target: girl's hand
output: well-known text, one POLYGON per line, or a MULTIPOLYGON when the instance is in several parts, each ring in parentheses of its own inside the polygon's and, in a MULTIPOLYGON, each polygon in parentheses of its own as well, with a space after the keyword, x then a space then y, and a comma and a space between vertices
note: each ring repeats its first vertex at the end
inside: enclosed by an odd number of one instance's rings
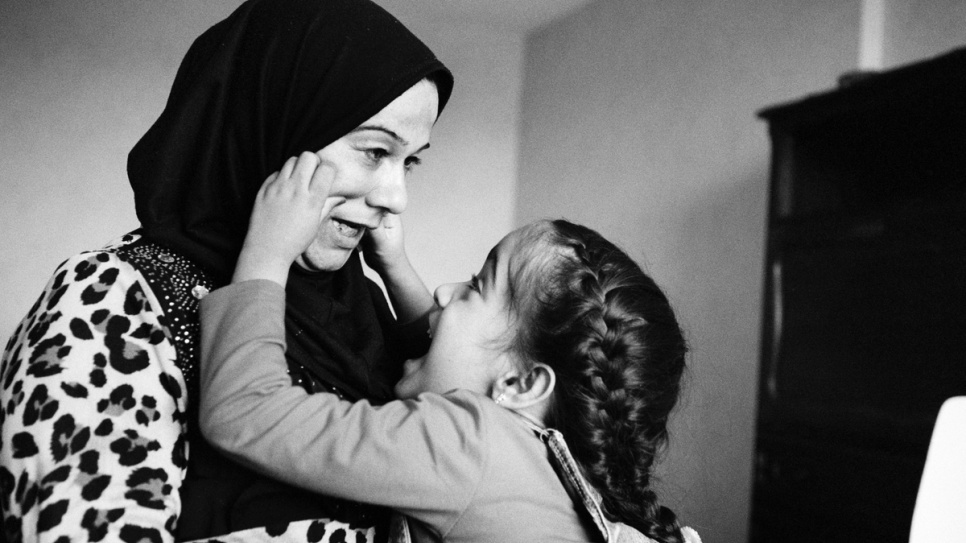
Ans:
POLYGON ((399 322, 406 323, 411 322, 425 314, 435 306, 433 297, 412 266, 405 252, 403 231, 400 216, 387 213, 378 227, 369 231, 364 239, 363 255, 367 265, 379 274, 382 279, 399 322))
POLYGON ((291 264, 316 238, 321 220, 337 205, 343 202, 344 198, 328 198, 334 170, 329 164, 321 163, 316 153, 304 152, 298 157, 293 157, 287 160, 280 171, 269 176, 258 192, 250 220, 249 227, 233 277, 233 283, 250 279, 269 279, 285 285, 291 264))
POLYGON ((399 215, 393 214, 385 214, 378 228, 367 231, 363 243, 363 255, 367 265, 382 276, 406 262, 407 258, 405 253, 403 229, 399 215))

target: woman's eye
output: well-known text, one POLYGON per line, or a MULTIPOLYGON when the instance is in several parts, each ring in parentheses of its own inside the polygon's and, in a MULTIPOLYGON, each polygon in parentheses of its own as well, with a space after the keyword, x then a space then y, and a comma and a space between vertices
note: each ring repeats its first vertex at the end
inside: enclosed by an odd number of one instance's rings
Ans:
POLYGON ((410 172, 412 169, 421 164, 421 159, 417 157, 413 156, 406 159, 405 164, 405 168, 406 172, 410 172))
POLYGON ((381 148, 371 148, 363 150, 367 157, 371 162, 375 163, 379 163, 383 159, 389 156, 390 152, 385 149, 381 148))

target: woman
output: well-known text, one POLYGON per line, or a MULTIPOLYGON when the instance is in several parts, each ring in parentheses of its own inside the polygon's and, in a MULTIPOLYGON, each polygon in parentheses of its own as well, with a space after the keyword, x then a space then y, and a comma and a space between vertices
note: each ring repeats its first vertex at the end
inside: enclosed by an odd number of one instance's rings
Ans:
POLYGON ((383 276, 403 322, 421 315, 433 302, 406 259, 399 239, 378 229, 406 207, 405 174, 427 145, 432 126, 451 93, 452 77, 431 51, 389 14, 367 0, 250 0, 194 41, 181 65, 163 113, 130 153, 128 167, 141 229, 105 248, 72 257, 63 263, 6 347, 0 378, 2 437, 0 483, 7 540, 171 540, 208 537, 260 526, 277 535, 289 521, 306 519, 284 533, 293 540, 307 540, 311 519, 323 517, 342 521, 350 540, 357 534, 370 540, 387 517, 383 510, 303 492, 259 476, 226 460, 206 446, 197 431, 198 299, 229 280, 244 239, 254 198, 265 177, 291 158, 309 151, 333 176, 332 194, 339 199, 290 273, 286 325, 291 346, 288 356, 291 379, 310 391, 327 390, 349 400, 365 398, 377 403, 389 399, 403 359, 425 350, 425 324, 398 325, 378 288, 363 276, 357 246, 369 230, 374 246, 366 258, 383 276))
POLYGON ((409 516, 415 541, 643 541, 673 543, 700 541, 693 529, 680 529, 673 513, 658 504, 650 485, 651 467, 667 438, 667 419, 677 400, 687 347, 670 304, 659 288, 626 254, 591 230, 563 221, 533 223, 508 234, 489 254, 479 274, 467 282, 439 287, 434 295, 440 309, 431 326, 432 343, 426 356, 408 361, 395 390, 400 399, 376 407, 365 401, 350 403, 326 393, 307 395, 289 382, 285 372, 286 337, 282 324, 286 295, 287 265, 311 239, 327 192, 327 173, 302 160, 269 179, 257 199, 248 240, 231 283, 202 300, 202 430, 215 446, 248 466, 315 491, 389 506, 409 516))

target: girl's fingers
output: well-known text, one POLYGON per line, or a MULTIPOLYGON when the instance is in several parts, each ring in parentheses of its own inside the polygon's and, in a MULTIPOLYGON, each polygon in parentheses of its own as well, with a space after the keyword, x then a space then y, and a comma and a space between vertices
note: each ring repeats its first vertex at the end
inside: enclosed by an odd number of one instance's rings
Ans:
MULTIPOLYGON (((309 192, 318 197, 324 198, 328 197, 335 174, 335 168, 327 162, 323 162, 318 164, 313 173, 309 182, 309 192)), ((315 157, 318 163, 318 157, 314 154, 311 156, 315 157)))
POLYGON ((282 168, 279 173, 278 177, 284 181, 291 177, 296 165, 297 161, 297 157, 290 157, 284 164, 282 168))
POLYGON ((316 171, 319 164, 319 159, 316 154, 308 152, 302 152, 298 158, 294 166, 294 170, 290 176, 297 180, 302 181, 307 185, 311 182, 313 176, 316 171))
POLYGON ((279 176, 279 172, 274 172, 266 178, 259 190, 255 198, 263 198, 269 189, 269 188, 279 176))
POLYGON ((309 187, 309 191, 313 198, 324 199, 323 207, 320 213, 320 220, 328 215, 332 209, 346 201, 345 197, 338 196, 330 197, 329 194, 335 175, 335 168, 330 164, 326 162, 322 162, 315 170, 310 181, 309 187))
POLYGON ((262 186, 261 190, 263 191, 279 177, 279 172, 274 172, 266 178, 266 179, 262 186))

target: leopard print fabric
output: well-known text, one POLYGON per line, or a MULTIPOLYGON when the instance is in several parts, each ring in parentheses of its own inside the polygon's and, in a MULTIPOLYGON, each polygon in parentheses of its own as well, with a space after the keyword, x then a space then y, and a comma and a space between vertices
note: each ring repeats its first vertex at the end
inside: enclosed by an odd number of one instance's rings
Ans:
POLYGON ((8 343, 0 367, 0 418, 2 433, 0 456, 0 500, 4 513, 4 530, 9 543, 24 541, 170 541, 180 505, 177 489, 185 471, 184 416, 186 408, 183 376, 175 364, 176 352, 167 329, 159 323, 158 302, 137 271, 107 250, 75 255, 61 265, 8 343))
MULTIPOLYGON (((372 543, 375 539, 375 528, 361 530, 341 521, 325 519, 297 521, 272 527, 248 529, 209 539, 195 540, 189 543, 278 543, 282 541, 293 541, 331 543, 372 543)), ((392 538, 388 543, 397 543, 392 538)))
MULTIPOLYGON (((130 235, 102 250, 80 253, 61 264, 6 346, 0 365, 0 505, 3 511, 3 530, 7 543, 84 541, 173 542, 181 503, 179 492, 187 467, 187 403, 197 363, 190 344, 197 339, 197 330, 185 329, 184 319, 164 312, 172 303, 159 300, 137 264, 143 262, 122 251, 139 237, 130 235)), ((275 541, 373 541, 372 532, 327 523, 324 519, 298 527, 276 526, 269 529, 246 530, 249 536, 257 532, 275 541)), ((199 297, 208 290, 194 292, 199 297)))

